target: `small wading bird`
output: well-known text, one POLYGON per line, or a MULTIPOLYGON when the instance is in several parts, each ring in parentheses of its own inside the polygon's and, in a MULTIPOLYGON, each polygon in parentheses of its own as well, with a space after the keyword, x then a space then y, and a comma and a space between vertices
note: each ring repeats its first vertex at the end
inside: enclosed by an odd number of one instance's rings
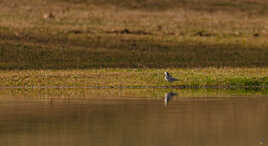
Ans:
POLYGON ((174 78, 167 72, 165 72, 165 80, 167 80, 169 82, 177 81, 179 79, 174 78))

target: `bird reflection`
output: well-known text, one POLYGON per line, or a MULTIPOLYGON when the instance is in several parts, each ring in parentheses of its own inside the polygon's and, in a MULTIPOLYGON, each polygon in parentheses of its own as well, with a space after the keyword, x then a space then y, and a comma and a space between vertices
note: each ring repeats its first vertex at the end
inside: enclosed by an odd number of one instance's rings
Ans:
POLYGON ((164 101, 166 107, 168 103, 172 98, 174 96, 178 94, 173 92, 167 92, 169 93, 165 93, 165 96, 164 101))
POLYGON ((262 145, 264 142, 264 137, 262 137, 259 143, 260 144, 262 145))

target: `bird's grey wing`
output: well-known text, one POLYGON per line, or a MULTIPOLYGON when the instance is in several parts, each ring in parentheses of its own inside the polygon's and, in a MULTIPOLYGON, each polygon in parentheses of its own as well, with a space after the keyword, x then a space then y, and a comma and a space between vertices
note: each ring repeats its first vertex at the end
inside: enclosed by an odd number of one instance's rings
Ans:
POLYGON ((179 80, 175 78, 171 78, 172 81, 177 81, 179 80))

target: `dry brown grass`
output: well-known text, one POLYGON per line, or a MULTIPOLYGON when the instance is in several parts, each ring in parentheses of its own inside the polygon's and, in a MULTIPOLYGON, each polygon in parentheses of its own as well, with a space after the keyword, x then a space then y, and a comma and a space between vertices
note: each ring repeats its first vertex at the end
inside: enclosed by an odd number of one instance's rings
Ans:
POLYGON ((28 0, 20 1, 13 0, 15 1, 5 1, 1 3, 3 9, 1 9, 1 26, 17 29, 22 31, 35 28, 37 32, 39 29, 52 29, 55 31, 67 31, 71 29, 76 29, 97 32, 103 32, 115 30, 120 30, 126 28, 132 30, 138 30, 155 33, 166 34, 191 35, 197 31, 207 31, 210 33, 218 33, 219 35, 223 33, 232 33, 237 32, 245 35, 253 33, 266 33, 267 29, 266 27, 268 22, 266 18, 268 3, 263 0, 262 1, 242 0, 234 2, 227 0, 218 0, 217 2, 210 0, 200 0, 176 1, 172 0, 155 2, 149 0, 141 2, 133 0, 129 1, 116 0, 110 1, 99 1, 89 0, 79 1, 71 0, 65 1, 61 0, 51 1, 53 0, 39 1, 41 0, 33 1, 28 0), (55 18, 51 20, 44 20, 43 16, 49 13, 55 14, 55 18), (135 9, 132 5, 138 5, 135 9))
POLYGON ((266 40, 267 34, 267 23, 265 6, 267 6, 267 2, 263 1, 244 1, 242 0, 234 2, 227 0, 223 0, 215 2, 211 0, 195 1, 197 0, 182 1, 178 2, 173 0, 163 1, 159 1, 153 5, 151 1, 145 1, 141 2, 133 0, 128 2, 117 0, 106 2, 89 0, 85 1, 59 0, 55 1, 49 0, 43 1, 39 0, 7 1, 6 0, 1 3, 0 22, 1 41, 0 54, 0 68, 5 69, 44 69, 49 68, 53 69, 82 68, 119 67, 152 67, 156 68, 171 67, 222 67, 226 66, 239 67, 252 67, 256 66, 261 67, 267 66, 268 53, 266 40))

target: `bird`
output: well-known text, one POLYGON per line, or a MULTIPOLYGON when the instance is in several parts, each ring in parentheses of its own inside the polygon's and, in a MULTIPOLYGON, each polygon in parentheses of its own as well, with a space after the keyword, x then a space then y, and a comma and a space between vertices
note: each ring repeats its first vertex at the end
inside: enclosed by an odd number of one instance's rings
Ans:
POLYGON ((177 81, 178 79, 172 77, 168 72, 164 72, 165 76, 165 80, 167 80, 169 82, 177 81))
POLYGON ((165 93, 165 96, 164 101, 166 107, 169 101, 170 101, 173 96, 177 95, 177 93, 169 92, 167 93, 165 93))

